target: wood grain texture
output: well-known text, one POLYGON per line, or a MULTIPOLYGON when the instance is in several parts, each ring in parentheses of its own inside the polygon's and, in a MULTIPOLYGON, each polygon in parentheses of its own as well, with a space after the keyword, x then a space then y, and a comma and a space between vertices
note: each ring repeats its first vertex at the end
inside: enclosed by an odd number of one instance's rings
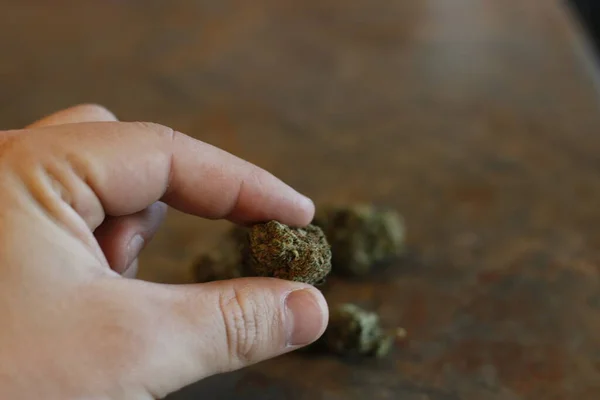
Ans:
MULTIPOLYGON (((385 361, 354 364, 333 358, 291 354, 236 373, 217 376, 185 389, 171 399, 382 399, 429 400, 596 399, 600 389, 600 120, 595 64, 563 4, 557 1, 489 0, 385 1, 381 0, 139 1, 3 1, 0 16, 0 125, 17 128, 44 114, 80 102, 103 103, 124 120, 148 120, 166 124, 232 152, 271 171, 318 202, 369 201, 394 206, 406 215, 411 256, 362 283, 334 281, 328 293, 331 301, 356 300, 379 311, 386 323, 406 327, 410 340, 385 361)), ((142 278, 162 282, 184 282, 190 279, 187 268, 194 256, 214 244, 227 224, 203 221, 173 212, 142 258, 142 278)))

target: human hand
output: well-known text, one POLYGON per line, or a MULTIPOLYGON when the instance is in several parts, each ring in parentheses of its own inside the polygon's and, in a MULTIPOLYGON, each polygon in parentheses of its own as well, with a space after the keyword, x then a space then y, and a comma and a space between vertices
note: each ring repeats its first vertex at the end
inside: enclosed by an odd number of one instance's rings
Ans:
POLYGON ((212 374, 234 370, 287 352, 315 341, 324 331, 328 318, 326 302, 318 290, 305 284, 266 278, 253 278, 189 285, 164 285, 126 278, 135 276, 138 253, 155 233, 166 212, 166 204, 185 212, 210 219, 224 218, 240 224, 272 219, 296 226, 308 225, 314 214, 313 203, 265 171, 216 148, 157 124, 117 122, 112 114, 99 106, 83 105, 54 114, 22 130, 0 132, 0 399, 156 399, 212 374))

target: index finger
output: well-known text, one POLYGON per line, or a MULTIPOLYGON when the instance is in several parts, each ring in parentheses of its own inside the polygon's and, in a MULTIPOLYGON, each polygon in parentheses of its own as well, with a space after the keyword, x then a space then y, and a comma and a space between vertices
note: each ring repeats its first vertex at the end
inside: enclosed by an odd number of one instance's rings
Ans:
POLYGON ((117 216, 135 213, 160 200, 184 212, 211 219, 227 219, 240 223, 250 223, 274 219, 289 225, 302 226, 310 222, 314 213, 314 203, 268 172, 225 151, 164 126, 146 123, 92 122, 40 128, 18 137, 27 143, 27 156, 20 155, 17 162, 41 165, 51 181, 60 183, 63 198, 68 194, 70 204, 93 230, 106 215, 117 216))

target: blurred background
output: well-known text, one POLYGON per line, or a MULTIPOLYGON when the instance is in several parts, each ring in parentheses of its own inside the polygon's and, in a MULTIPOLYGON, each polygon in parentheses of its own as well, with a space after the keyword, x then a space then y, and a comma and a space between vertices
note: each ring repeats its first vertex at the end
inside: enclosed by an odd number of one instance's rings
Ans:
MULTIPOLYGON (((595 1, 521 0, 169 0, 0 0, 0 127, 17 129, 51 112, 82 102, 102 103, 124 121, 141 120, 164 124, 225 149, 267 169, 318 202, 370 202, 397 208, 406 218, 410 256, 364 283, 336 282, 331 301, 363 301, 379 312, 386 324, 401 325, 408 331, 408 342, 385 360, 354 364, 331 357, 310 358, 294 353, 241 371, 211 378, 176 393, 169 399, 400 399, 413 400, 498 399, 597 399, 600 392, 600 136, 596 43, 599 9, 595 1)), ((142 255, 140 278, 161 282, 190 282, 189 265, 196 255, 216 244, 227 223, 203 221, 172 210, 163 229, 142 255)))

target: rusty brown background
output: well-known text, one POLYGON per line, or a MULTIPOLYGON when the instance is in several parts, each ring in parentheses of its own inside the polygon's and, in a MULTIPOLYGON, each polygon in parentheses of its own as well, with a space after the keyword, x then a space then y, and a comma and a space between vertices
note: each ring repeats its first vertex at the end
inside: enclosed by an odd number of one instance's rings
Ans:
MULTIPOLYGON (((355 363, 332 358, 292 354, 234 373, 214 377, 185 389, 170 399, 382 399, 429 400, 596 399, 600 397, 600 124, 595 57, 586 50, 586 42, 563 2, 551 0, 242 0, 168 1, 102 0, 1 1, 0 6, 0 123, 3 128, 17 128, 55 110, 81 102, 103 103, 124 120, 148 120, 166 124, 239 155, 269 170, 317 201, 371 201, 396 207, 404 213, 409 231, 410 256, 365 282, 333 282, 329 299, 358 301, 380 311, 386 324, 399 324, 409 331, 409 341, 386 360, 355 363)), ((193 257, 216 242, 225 225, 171 212, 165 227, 143 254, 141 278, 164 282, 189 281, 188 267, 193 257)))

